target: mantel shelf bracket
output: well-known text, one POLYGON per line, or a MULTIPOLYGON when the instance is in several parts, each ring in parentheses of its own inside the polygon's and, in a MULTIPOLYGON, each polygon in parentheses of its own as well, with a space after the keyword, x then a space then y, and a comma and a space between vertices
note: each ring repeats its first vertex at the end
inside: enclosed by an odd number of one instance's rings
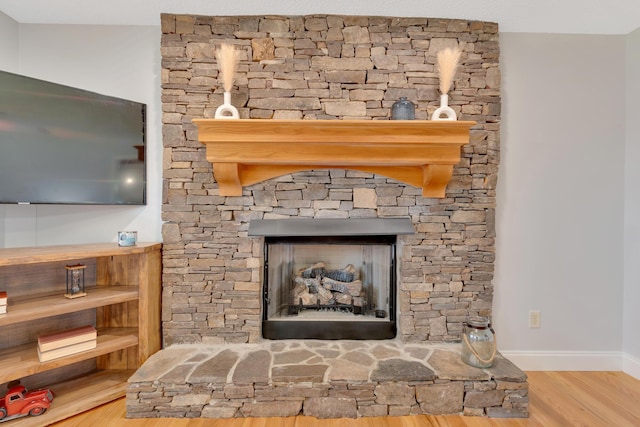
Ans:
POLYGON ((212 163, 214 176, 219 186, 219 193, 223 196, 241 196, 243 187, 294 172, 323 169, 349 169, 378 174, 421 188, 423 197, 443 198, 455 166, 460 160, 461 147, 469 142, 470 128, 476 123, 472 121, 458 121, 330 120, 194 119, 198 132, 198 140, 206 146, 206 159, 212 163))

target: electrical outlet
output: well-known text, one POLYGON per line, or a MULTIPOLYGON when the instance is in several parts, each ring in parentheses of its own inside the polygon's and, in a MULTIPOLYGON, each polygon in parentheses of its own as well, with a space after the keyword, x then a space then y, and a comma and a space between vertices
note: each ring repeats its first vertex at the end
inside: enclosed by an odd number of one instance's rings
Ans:
POLYGON ((541 324, 541 312, 538 310, 533 310, 529 311, 529 327, 532 328, 540 328, 541 324))

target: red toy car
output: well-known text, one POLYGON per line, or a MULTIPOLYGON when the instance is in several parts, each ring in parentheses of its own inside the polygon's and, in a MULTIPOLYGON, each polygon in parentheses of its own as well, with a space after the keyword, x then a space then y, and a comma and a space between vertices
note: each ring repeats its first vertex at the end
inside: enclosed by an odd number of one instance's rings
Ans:
POLYGON ((19 385, 10 388, 8 392, 4 397, 0 399, 0 422, 6 421, 17 418, 29 415, 34 416, 42 415, 50 407, 50 403, 53 399, 53 393, 47 389, 37 390, 33 392, 28 392, 24 386, 19 385))

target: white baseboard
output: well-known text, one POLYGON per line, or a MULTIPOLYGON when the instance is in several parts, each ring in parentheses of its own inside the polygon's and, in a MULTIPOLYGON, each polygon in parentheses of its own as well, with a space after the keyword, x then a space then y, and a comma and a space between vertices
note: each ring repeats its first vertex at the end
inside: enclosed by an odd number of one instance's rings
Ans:
POLYGON ((623 354, 623 371, 628 374, 640 380, 640 359, 631 356, 627 354, 623 354))
POLYGON ((579 351, 575 352, 553 351, 501 351, 500 353, 521 369, 525 371, 623 371, 623 353, 619 352, 595 352, 579 351))

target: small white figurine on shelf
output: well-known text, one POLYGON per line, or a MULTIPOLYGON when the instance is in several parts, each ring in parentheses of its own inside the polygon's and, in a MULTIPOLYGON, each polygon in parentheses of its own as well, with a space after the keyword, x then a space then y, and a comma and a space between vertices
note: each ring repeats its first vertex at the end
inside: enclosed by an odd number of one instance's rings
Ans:
POLYGON ((441 103, 440 107, 436 109, 432 116, 432 120, 457 120, 457 116, 454 110, 448 106, 448 93, 451 87, 461 55, 461 51, 458 46, 455 49, 451 48, 445 48, 437 53, 437 63, 440 79, 440 89, 441 95, 440 99, 441 103))
POLYGON ((240 117, 238 111, 231 103, 231 91, 233 84, 235 70, 238 60, 238 55, 236 49, 231 45, 223 43, 216 51, 216 56, 220 73, 223 83, 224 92, 223 97, 223 104, 217 108, 214 117, 217 119, 236 119, 240 117))

